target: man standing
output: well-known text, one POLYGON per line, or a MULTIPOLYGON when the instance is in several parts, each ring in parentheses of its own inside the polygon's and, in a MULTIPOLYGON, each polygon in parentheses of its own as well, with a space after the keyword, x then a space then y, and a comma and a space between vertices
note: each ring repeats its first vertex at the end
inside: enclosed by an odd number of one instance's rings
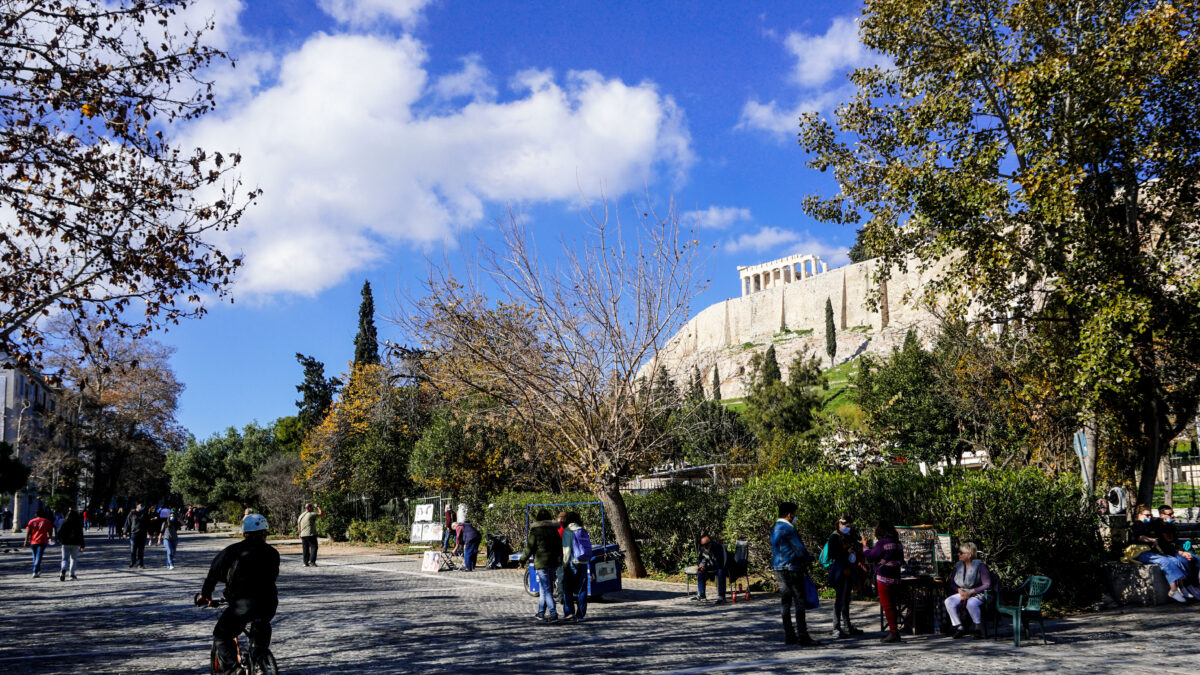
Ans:
POLYGON ((304 566, 316 566, 318 543, 315 525, 316 519, 323 514, 322 508, 312 503, 306 503, 303 511, 297 519, 297 529, 302 542, 302 551, 304 566))
POLYGON ((701 537, 700 544, 697 554, 697 572, 698 594, 692 598, 699 601, 706 601, 706 588, 708 580, 715 579, 717 588, 718 597, 714 604, 723 604, 725 600, 725 594, 727 577, 726 566, 726 552, 724 546, 720 544, 714 544, 711 538, 706 535, 701 537))
POLYGON ((456 534, 454 526, 454 516, 451 505, 448 501, 445 505, 443 517, 443 544, 442 553, 445 554, 449 551, 449 546, 450 542, 455 540, 456 534))
POLYGON ((563 609, 563 620, 573 620, 573 614, 567 610, 570 605, 567 600, 568 587, 571 580, 567 578, 571 571, 570 560, 572 532, 568 528, 569 514, 564 511, 558 514, 557 519, 559 536, 562 541, 563 559, 563 564, 559 567, 555 582, 556 596, 558 603, 563 609))
POLYGON ((39 511, 36 517, 27 523, 25 545, 31 549, 33 566, 32 577, 36 578, 40 576, 40 569, 45 549, 49 544, 53 529, 53 523, 46 517, 44 511, 39 511))
POLYGON ((131 559, 130 568, 137 567, 144 568, 144 553, 151 526, 152 519, 143 504, 139 503, 129 514, 124 525, 125 534, 129 539, 130 543, 131 559))
POLYGON ((166 565, 169 570, 173 570, 175 558, 178 546, 180 522, 176 514, 172 511, 164 522, 163 529, 163 544, 166 554, 166 565))
POLYGON ((84 550, 84 529, 80 515, 72 505, 68 511, 63 523, 57 530, 57 538, 61 548, 60 581, 65 581, 69 570, 71 580, 77 580, 76 567, 78 554, 84 550))
POLYGON ((558 533, 557 523, 553 520, 550 512, 543 508, 536 513, 536 521, 532 524, 527 540, 525 549, 521 556, 521 562, 529 561, 533 565, 540 594, 537 612, 535 618, 542 621, 557 622, 558 618, 553 591, 553 585, 558 569, 562 563, 562 555, 561 538, 558 533), (549 617, 545 615, 549 609, 549 617))
POLYGON ((778 508, 779 517, 771 533, 772 565, 782 598, 782 616, 786 645, 819 646, 819 642, 812 639, 807 632, 804 582, 807 567, 811 564, 812 558, 805 548, 793 524, 797 505, 789 502, 781 502, 778 508), (791 608, 794 603, 796 622, 794 628, 791 617, 791 608))

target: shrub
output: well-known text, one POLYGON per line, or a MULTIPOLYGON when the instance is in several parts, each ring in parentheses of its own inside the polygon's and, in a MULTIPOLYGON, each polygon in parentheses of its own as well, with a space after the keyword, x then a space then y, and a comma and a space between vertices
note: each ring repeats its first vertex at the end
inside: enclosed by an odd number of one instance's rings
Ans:
MULTIPOLYGON (((720 538, 729 502, 726 494, 686 485, 671 485, 644 495, 626 495, 626 502, 635 534, 641 548, 642 559, 648 568, 659 572, 671 574, 692 563, 699 537, 704 534, 720 538)), ((723 541, 727 547, 732 548, 733 541, 723 541)))
POLYGON ((315 500, 321 507, 323 515, 315 521, 318 535, 328 537, 335 541, 346 541, 348 537, 348 530, 354 515, 353 508, 347 505, 344 493, 338 492, 321 493, 315 500))
POLYGON ((376 544, 389 544, 400 543, 400 527, 392 518, 380 518, 371 521, 357 520, 352 520, 347 527, 348 538, 352 541, 376 544))
POLYGON ((209 515, 217 521, 229 523, 235 527, 240 527, 243 517, 245 507, 239 502, 231 500, 227 500, 220 503, 215 514, 209 515))
POLYGON ((840 512, 850 513, 864 532, 882 517, 898 525, 928 524, 952 536, 955 544, 971 540, 988 553, 989 566, 1010 586, 1033 574, 1042 574, 1054 580, 1053 602, 1066 606, 1079 606, 1098 596, 1101 549, 1097 534, 1095 515, 1081 506, 1081 483, 1073 476, 1052 477, 1034 469, 1014 470, 994 469, 978 473, 952 472, 922 476, 915 471, 879 468, 860 475, 832 473, 798 474, 784 471, 755 478, 731 494, 725 528, 727 540, 749 539, 751 570, 767 571, 770 566, 769 536, 780 500, 798 503, 795 525, 812 556, 817 557, 840 512))
MULTIPOLYGON (((579 503, 594 502, 595 498, 587 493, 508 492, 493 496, 489 504, 477 510, 472 509, 468 517, 484 535, 495 534, 507 536, 514 549, 519 551, 523 548, 526 534, 526 516, 525 505, 533 503, 544 504, 579 503)), ((554 515, 563 510, 580 512, 584 525, 592 535, 593 543, 599 546, 599 506, 594 506, 576 507, 548 507, 554 515)), ((529 520, 533 521, 535 509, 530 509, 529 520)))

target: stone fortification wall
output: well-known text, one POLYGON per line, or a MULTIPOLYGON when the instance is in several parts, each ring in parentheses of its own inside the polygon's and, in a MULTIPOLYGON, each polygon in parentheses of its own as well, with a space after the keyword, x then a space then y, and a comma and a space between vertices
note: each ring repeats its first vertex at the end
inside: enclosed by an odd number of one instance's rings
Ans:
POLYGON ((669 342, 659 358, 679 383, 687 380, 695 366, 700 369, 706 389, 710 386, 714 366, 720 371, 723 398, 737 398, 744 395, 743 381, 751 356, 774 344, 784 375, 795 357, 807 351, 820 357, 828 367, 825 345, 825 300, 832 301, 838 345, 836 363, 844 362, 863 353, 889 353, 912 327, 924 333, 933 320, 931 314, 903 300, 910 290, 914 298, 932 271, 922 276, 913 264, 906 273, 895 269, 887 285, 886 304, 871 310, 869 299, 877 289, 871 279, 877 263, 873 260, 844 266, 817 275, 717 303, 699 312, 669 342))

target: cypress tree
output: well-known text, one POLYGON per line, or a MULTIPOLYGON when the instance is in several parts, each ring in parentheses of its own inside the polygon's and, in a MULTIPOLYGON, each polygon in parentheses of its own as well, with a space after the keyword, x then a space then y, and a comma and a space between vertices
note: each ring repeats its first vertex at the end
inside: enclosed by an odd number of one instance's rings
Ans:
POLYGON ((771 345, 766 352, 762 364, 762 381, 765 383, 782 381, 782 377, 774 345, 771 345))
POLYGON ((697 404, 704 400, 702 378, 698 366, 694 366, 692 377, 690 378, 686 398, 690 403, 697 404))
POLYGON ((312 357, 297 353, 297 361, 304 367, 304 381, 295 389, 302 394, 302 399, 296 402, 301 429, 305 433, 320 424, 332 403, 333 398, 341 384, 340 380, 336 378, 325 379, 324 364, 312 357))
POLYGON ((826 327, 826 351, 830 359, 831 368, 833 366, 837 349, 833 307, 832 306, 831 300, 828 296, 825 309, 826 327))
POLYGON ((712 384, 713 392, 712 400, 718 403, 722 401, 721 384, 718 367, 714 364, 712 384))
POLYGON ((362 297, 359 312, 358 332, 354 341, 355 352, 354 361, 355 365, 380 364, 378 349, 377 333, 374 321, 375 312, 372 292, 369 281, 365 281, 361 293, 362 297))

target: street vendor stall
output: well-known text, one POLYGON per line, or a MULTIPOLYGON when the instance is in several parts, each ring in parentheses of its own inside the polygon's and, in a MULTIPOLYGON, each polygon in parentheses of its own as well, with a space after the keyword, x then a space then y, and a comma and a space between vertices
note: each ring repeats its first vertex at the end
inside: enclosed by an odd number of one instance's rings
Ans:
MULTIPOLYGON (((937 633, 940 629, 940 605, 942 593, 937 564, 942 561, 946 539, 938 534, 931 526, 896 527, 904 552, 904 561, 901 567, 900 586, 899 592, 895 594, 895 606, 901 630, 917 634, 937 633)), ((881 611, 881 627, 884 618, 881 611)))
MULTIPOLYGON (((605 517, 603 504, 599 502, 578 503, 529 504, 525 505, 526 526, 526 539, 529 534, 531 523, 531 513, 541 507, 565 507, 598 506, 600 515, 600 537, 597 544, 593 544, 592 556, 588 563, 588 576, 586 580, 589 598, 598 599, 605 593, 621 591, 621 568, 624 552, 620 551, 618 543, 608 543, 605 517)), ((536 596, 540 594, 537 578, 532 565, 528 565, 524 577, 525 590, 531 595, 536 596)), ((521 554, 513 554, 514 559, 519 558, 521 554)))

